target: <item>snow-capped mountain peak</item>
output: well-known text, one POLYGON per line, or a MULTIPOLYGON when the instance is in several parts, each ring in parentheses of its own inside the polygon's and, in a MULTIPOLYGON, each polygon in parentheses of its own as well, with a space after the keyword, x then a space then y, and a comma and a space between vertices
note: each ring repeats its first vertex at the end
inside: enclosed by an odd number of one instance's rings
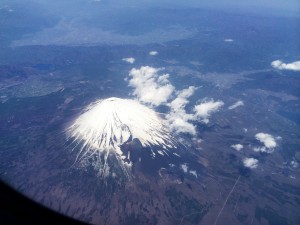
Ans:
POLYGON ((131 162, 123 160, 128 156, 125 156, 121 149, 122 145, 127 143, 134 139, 138 139, 144 147, 158 146, 164 149, 176 148, 176 144, 168 130, 164 124, 164 120, 153 110, 141 104, 137 101, 128 99, 112 98, 105 99, 97 101, 88 106, 85 110, 67 129, 68 136, 73 139, 73 142, 80 143, 77 159, 89 158, 95 155, 98 156, 104 169, 108 166, 107 161, 109 155, 112 154, 118 159, 120 165, 123 169, 131 166, 131 162))

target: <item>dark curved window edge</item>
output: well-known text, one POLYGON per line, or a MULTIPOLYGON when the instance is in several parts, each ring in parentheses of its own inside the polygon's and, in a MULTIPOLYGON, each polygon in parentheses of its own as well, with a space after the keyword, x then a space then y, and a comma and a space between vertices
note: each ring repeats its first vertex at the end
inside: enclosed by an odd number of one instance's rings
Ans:
POLYGON ((15 225, 20 224, 24 225, 39 224, 50 224, 54 225, 67 224, 76 224, 80 225, 87 224, 63 215, 45 207, 33 201, 27 197, 21 194, 0 180, 0 225, 15 225))

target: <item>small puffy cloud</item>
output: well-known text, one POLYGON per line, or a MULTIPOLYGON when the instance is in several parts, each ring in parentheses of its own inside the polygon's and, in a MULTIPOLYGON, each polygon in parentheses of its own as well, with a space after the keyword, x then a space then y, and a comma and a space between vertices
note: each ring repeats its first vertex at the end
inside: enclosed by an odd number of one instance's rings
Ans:
POLYGON ((261 147, 256 147, 253 149, 254 151, 259 152, 272 153, 277 145, 276 140, 272 135, 265 133, 257 133, 255 136, 255 138, 259 141, 265 145, 261 147))
POLYGON ((135 59, 131 57, 127 58, 123 58, 122 60, 131 64, 133 64, 135 61, 135 59))
POLYGON ((158 55, 158 52, 156 51, 151 51, 150 50, 149 55, 154 56, 158 55))
POLYGON ((225 104, 221 101, 208 100, 210 101, 205 101, 200 104, 199 104, 194 107, 195 115, 197 118, 201 119, 204 123, 208 123, 209 121, 208 117, 209 118, 211 114, 212 113, 218 111, 220 107, 221 107, 225 104))
POLYGON ((240 151, 243 147, 243 145, 239 144, 235 144, 230 146, 237 151, 240 151))
POLYGON ((272 62, 271 65, 273 68, 281 70, 285 70, 300 71, 300 61, 296 61, 291 63, 284 63, 280 60, 276 60, 272 62))
POLYGON ((245 167, 253 169, 257 167, 258 165, 258 160, 254 158, 245 158, 243 161, 243 163, 245 167))
POLYGON ((274 137, 272 135, 265 133, 257 133, 255 136, 255 138, 259 141, 264 144, 264 147, 266 151, 269 150, 274 149, 277 145, 277 144, 274 137))
POLYGON ((232 110, 240 106, 243 106, 244 104, 244 102, 240 100, 238 101, 232 105, 227 108, 230 110, 232 110))
POLYGON ((235 40, 231 39, 227 38, 229 39, 224 39, 224 42, 233 42, 235 40))
POLYGON ((293 161, 290 162, 290 165, 294 168, 298 168, 299 164, 299 163, 293 160, 293 161))
POLYGON ((181 90, 182 91, 177 92, 178 95, 177 96, 169 105, 171 109, 176 111, 184 108, 189 102, 187 99, 195 93, 196 87, 192 86, 189 86, 189 88, 181 90))
POLYGON ((264 147, 255 147, 252 149, 256 152, 260 152, 271 153, 275 150, 273 149, 269 149, 263 146, 264 147))
POLYGON ((185 118, 185 116, 179 115, 173 112, 171 112, 171 113, 167 115, 167 120, 169 124, 169 126, 171 130, 178 134, 181 133, 187 133, 192 135, 196 135, 196 129, 195 125, 194 125, 185 118))
POLYGON ((162 69, 155 68, 147 66, 144 66, 138 69, 134 68, 128 73, 131 78, 129 81, 129 85, 134 88, 133 95, 137 97, 141 102, 150 104, 156 106, 160 105, 167 102, 171 96, 175 89, 173 85, 171 85, 168 79, 169 75, 168 74, 158 75, 158 72, 162 70, 162 69))
POLYGON ((197 172, 194 170, 189 170, 187 163, 182 164, 180 165, 180 169, 185 173, 188 173, 196 177, 197 179, 198 175, 197 172))
POLYGON ((169 123, 170 128, 177 133, 190 133, 191 135, 195 135, 196 131, 195 127, 190 121, 195 119, 193 118, 195 118, 193 114, 188 114, 185 109, 185 106, 189 103, 188 98, 193 94, 196 89, 195 87, 191 86, 189 88, 181 90, 182 91, 177 92, 177 97, 170 103, 168 105, 170 108, 170 113, 166 116, 167 120, 169 123))
POLYGON ((181 164, 180 167, 183 171, 185 173, 189 172, 188 171, 188 167, 186 163, 185 164, 181 164))
POLYGON ((196 171, 195 170, 191 170, 188 172, 197 178, 198 176, 196 171))
POLYGON ((190 122, 196 118, 193 114, 188 114, 185 109, 186 105, 189 103, 188 98, 193 94, 197 87, 191 86, 190 87, 177 92, 177 97, 170 103, 168 105, 170 108, 170 112, 166 117, 167 120, 171 129, 177 133, 188 133, 192 135, 196 135, 196 130, 195 126, 190 122))

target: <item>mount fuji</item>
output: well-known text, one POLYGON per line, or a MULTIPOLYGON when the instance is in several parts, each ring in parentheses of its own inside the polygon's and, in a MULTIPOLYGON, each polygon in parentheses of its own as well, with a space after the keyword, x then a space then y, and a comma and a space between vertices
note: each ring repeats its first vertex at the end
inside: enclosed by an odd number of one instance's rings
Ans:
POLYGON ((169 160, 174 157, 179 158, 180 156, 178 146, 180 146, 168 129, 165 120, 157 113, 153 110, 141 104, 136 100, 116 98, 111 98, 99 100, 89 105, 84 111, 66 130, 68 138, 73 144, 73 149, 76 153, 76 162, 87 164, 92 163, 95 167, 99 168, 100 174, 105 177, 110 175, 115 176, 120 169, 127 177, 130 177, 132 164, 137 160, 141 161, 145 157, 154 159, 158 157, 167 156, 169 160))

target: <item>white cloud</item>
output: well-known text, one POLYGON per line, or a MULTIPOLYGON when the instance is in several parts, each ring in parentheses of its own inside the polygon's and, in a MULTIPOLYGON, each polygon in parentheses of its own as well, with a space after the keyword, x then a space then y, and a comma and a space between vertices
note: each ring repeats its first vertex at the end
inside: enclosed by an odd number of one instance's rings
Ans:
POLYGON ((190 170, 189 173, 193 175, 197 178, 198 176, 196 171, 194 170, 190 170))
POLYGON ((171 96, 175 89, 173 85, 171 85, 168 79, 170 74, 164 74, 160 76, 157 73, 163 69, 159 69, 147 66, 144 66, 139 69, 134 68, 128 73, 131 78, 129 81, 129 85, 134 88, 133 95, 137 97, 141 102, 150 104, 156 106, 167 102, 171 96))
POLYGON ((227 108, 230 110, 232 110, 240 106, 243 106, 244 104, 244 102, 240 100, 238 101, 232 105, 227 108))
POLYGON ((243 161, 243 163, 245 167, 253 169, 257 167, 258 165, 258 160, 254 158, 245 158, 243 161))
POLYGON ((150 50, 149 55, 154 56, 158 55, 158 52, 156 51, 151 51, 150 50))
POLYGON ((296 61, 291 63, 284 63, 280 60, 276 60, 271 63, 271 65, 272 67, 280 70, 287 70, 300 71, 300 61, 296 61))
POLYGON ((190 86, 186 89, 184 89, 176 93, 178 94, 177 96, 169 105, 172 110, 177 111, 182 109, 190 102, 187 99, 194 94, 194 93, 197 88, 193 86, 190 86))
POLYGON ((239 144, 235 144, 230 146, 236 150, 236 151, 240 151, 243 147, 243 145, 239 144))
POLYGON ((176 133, 178 134, 181 133, 188 133, 192 135, 196 135, 196 127, 183 116, 181 115, 177 115, 176 113, 172 112, 171 113, 167 115, 167 120, 169 124, 170 129, 176 133))
POLYGON ((177 133, 188 133, 192 135, 196 135, 196 130, 195 126, 189 121, 195 120, 195 116, 192 114, 188 114, 185 109, 186 105, 189 103, 188 98, 193 94, 197 87, 191 86, 190 87, 177 92, 177 97, 170 103, 168 105, 170 108, 170 112, 166 117, 168 122, 171 129, 177 133))
POLYGON ((187 163, 182 164, 180 165, 180 169, 185 173, 189 173, 197 178, 198 176, 196 171, 194 170, 189 170, 187 163))
POLYGON ((166 114, 166 121, 169 128, 174 132, 178 134, 181 133, 188 133, 192 135, 196 135, 196 130, 195 126, 190 122, 196 119, 195 115, 186 113, 185 106, 189 103, 188 98, 193 94, 197 87, 191 86, 186 89, 181 90, 176 92, 177 95, 175 99, 168 103, 171 96, 175 89, 170 83, 168 79, 170 74, 164 74, 159 76, 158 73, 162 69, 146 66, 139 69, 132 69, 129 74, 131 78, 129 81, 129 85, 135 88, 133 92, 133 95, 137 96, 140 101, 146 103, 150 104, 154 106, 158 106, 162 104, 166 104, 170 108, 170 112, 166 114))
POLYGON ((208 117, 209 118, 211 114, 212 113, 218 111, 220 107, 221 107, 225 104, 221 101, 208 100, 210 101, 205 101, 200 104, 196 105, 194 108, 195 114, 197 118, 201 119, 204 123, 208 123, 209 121, 208 117))
POLYGON ((127 58, 123 58, 122 60, 131 64, 133 64, 135 61, 135 59, 131 57, 127 58))
POLYGON ((264 147, 255 147, 252 149, 256 152, 260 152, 271 153, 275 150, 273 149, 269 149, 263 146, 264 147))
POLYGON ((291 161, 290 165, 294 168, 298 168, 299 164, 299 163, 293 160, 294 161, 291 161))
POLYGON ((156 68, 148 66, 143 66, 138 69, 134 68, 129 72, 129 86, 133 87, 134 89, 132 93, 141 102, 156 107, 163 104, 169 108, 169 112, 165 114, 165 121, 170 130, 177 134, 184 133, 197 136, 196 127, 192 122, 199 120, 208 124, 208 119, 211 114, 219 109, 224 104, 222 101, 204 100, 201 104, 194 106, 193 111, 188 113, 185 108, 189 102, 188 98, 192 96, 197 88, 193 86, 189 86, 188 88, 178 91, 175 88, 169 81, 169 74, 158 75, 162 68, 156 68))
POLYGON ((274 137, 272 135, 265 133, 257 133, 255 136, 255 138, 259 141, 265 145, 262 147, 258 147, 254 148, 254 151, 258 152, 262 152, 271 153, 275 150, 274 149, 277 145, 277 144, 274 137))
POLYGON ((185 173, 189 172, 188 171, 188 167, 186 163, 185 164, 181 164, 180 167, 183 171, 185 173))
POLYGON ((224 42, 233 42, 235 40, 231 39, 224 39, 224 42))

